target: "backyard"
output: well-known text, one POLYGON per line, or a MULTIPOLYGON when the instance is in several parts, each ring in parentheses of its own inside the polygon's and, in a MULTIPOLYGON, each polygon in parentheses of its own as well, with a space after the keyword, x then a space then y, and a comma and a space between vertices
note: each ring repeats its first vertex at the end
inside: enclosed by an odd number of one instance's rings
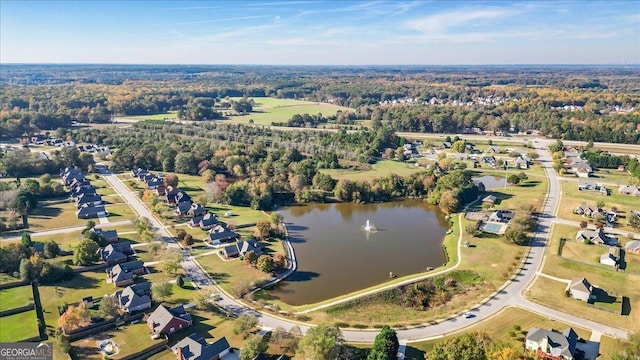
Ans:
POLYGON ((35 310, 32 310, 0 318, 1 329, 0 334, 0 343, 5 342, 17 342, 39 336, 38 324, 35 310))

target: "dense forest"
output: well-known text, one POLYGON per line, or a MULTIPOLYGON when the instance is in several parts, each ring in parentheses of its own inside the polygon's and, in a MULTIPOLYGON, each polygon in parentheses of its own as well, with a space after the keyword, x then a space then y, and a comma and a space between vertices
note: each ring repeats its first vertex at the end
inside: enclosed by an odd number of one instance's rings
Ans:
POLYGON ((33 132, 71 126, 72 121, 92 123, 109 122, 115 116, 160 114, 175 110, 181 120, 209 120, 224 118, 224 112, 251 113, 251 101, 244 98, 265 96, 333 103, 350 107, 354 111, 321 116, 304 114, 294 115, 289 122, 276 125, 301 127, 318 125, 326 122, 349 123, 364 119, 372 121, 374 129, 386 123, 392 130, 443 133, 478 128, 484 131, 521 131, 538 130, 544 135, 573 140, 640 143, 640 67, 587 67, 569 66, 547 67, 421 67, 415 66, 395 67, 163 66, 87 65, 5 65, 0 70, 0 137, 16 137, 33 132))

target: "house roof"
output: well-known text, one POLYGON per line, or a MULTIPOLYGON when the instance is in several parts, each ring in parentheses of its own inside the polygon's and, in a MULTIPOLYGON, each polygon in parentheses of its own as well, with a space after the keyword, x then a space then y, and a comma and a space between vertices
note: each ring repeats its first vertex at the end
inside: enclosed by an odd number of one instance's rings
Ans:
POLYGON ((586 229, 582 229, 577 232, 576 237, 577 240, 583 241, 587 239, 592 242, 601 242, 605 244, 612 245, 617 243, 617 239, 608 235, 604 233, 603 229, 594 230, 586 229))
POLYGON ((252 239, 253 240, 244 241, 237 243, 238 251, 241 255, 243 255, 250 251, 254 251, 258 256, 262 253, 262 244, 252 239))
POLYGON ((176 211, 183 214, 188 212, 191 208, 191 202, 189 201, 182 201, 177 204, 176 211))
POLYGON ((201 222, 200 221, 205 217, 203 216, 195 216, 191 219, 191 223, 197 225, 201 222))
POLYGON ((45 244, 40 242, 34 242, 32 243, 32 247, 34 251, 34 252, 39 253, 43 253, 45 248, 45 244))
POLYGON ((95 228, 94 226, 93 231, 97 234, 102 235, 107 239, 113 238, 117 238, 118 237, 117 232, 117 230, 104 230, 100 228, 95 228))
POLYGON ((154 311, 147 319, 147 323, 152 325, 154 333, 164 332, 168 324, 175 318, 188 322, 192 321, 191 314, 187 313, 183 305, 179 305, 175 307, 170 309, 163 305, 159 305, 154 311))
POLYGON ((625 246, 625 250, 630 251, 635 251, 639 249, 640 249, 640 240, 634 240, 632 241, 628 241, 625 246))
MULTIPOLYGON (((117 297, 122 308, 127 309, 151 302, 150 296, 146 295, 147 291, 142 291, 146 288, 137 286, 145 283, 140 284, 132 285, 120 291, 116 292, 117 297)), ((150 290, 150 282, 149 285, 150 290)))
POLYGON ((224 255, 228 257, 237 255, 240 253, 236 244, 232 244, 234 245, 229 245, 224 247, 222 251, 224 255))
POLYGON ((178 342, 172 349, 173 353, 177 353, 179 349, 182 356, 182 360, 198 360, 211 359, 230 348, 229 343, 224 336, 213 343, 209 344, 201 337, 194 333, 178 342))
POLYGON ((632 194, 639 190, 637 186, 633 185, 626 185, 624 186, 620 186, 619 189, 619 193, 625 193, 632 194))
POLYGON ((202 226, 209 226, 213 225, 218 224, 218 221, 216 216, 210 213, 207 213, 207 214, 203 216, 199 222, 202 226))
POLYGON ((82 207, 78 210, 77 214, 79 215, 83 215, 96 214, 100 212, 105 212, 105 210, 104 206, 100 205, 96 206, 90 206, 82 207))
POLYGON ((553 331, 532 327, 527 334, 526 339, 540 344, 545 338, 549 346, 548 353, 554 356, 559 357, 572 358, 575 352, 578 336, 572 328, 568 328, 560 333, 553 331))
POLYGON ((77 196, 75 201, 79 204, 80 204, 88 202, 99 201, 101 200, 101 196, 98 194, 94 192, 95 193, 83 193, 77 196))
POLYGON ((590 294, 593 287, 588 281, 586 278, 574 278, 569 285, 570 289, 585 292, 590 294))
POLYGON ((131 261, 115 265, 114 267, 107 269, 107 272, 111 274, 111 276, 115 276, 121 272, 128 273, 138 270, 144 267, 144 265, 142 261, 136 260, 135 261, 131 261))
POLYGON ((238 237, 238 234, 237 234, 229 229, 220 225, 216 225, 213 229, 211 229, 209 236, 210 240, 214 241, 215 240, 224 240, 238 237))

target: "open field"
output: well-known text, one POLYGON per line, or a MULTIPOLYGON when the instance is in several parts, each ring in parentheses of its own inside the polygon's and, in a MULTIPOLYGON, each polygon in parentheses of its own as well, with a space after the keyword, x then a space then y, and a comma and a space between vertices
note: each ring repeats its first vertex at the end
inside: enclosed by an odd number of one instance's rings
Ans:
POLYGON ((225 291, 230 292, 234 284, 241 281, 246 281, 250 283, 257 283, 269 280, 272 277, 248 265, 238 258, 228 261, 223 261, 216 253, 204 256, 195 259, 203 268, 225 291))
MULTIPOLYGON (((483 332, 488 334, 494 341, 501 342, 505 342, 515 348, 524 352, 523 339, 527 332, 532 327, 536 327, 548 329, 564 330, 570 325, 518 308, 509 307, 502 310, 492 317, 482 322, 472 326, 459 333, 451 334, 442 339, 411 343, 407 344, 407 359, 424 359, 425 353, 431 350, 434 345, 452 337, 458 336, 464 333, 483 332), (515 339, 509 336, 509 331, 514 331, 516 335, 515 339), (516 331, 513 326, 520 326, 521 331, 516 331)), ((590 335, 590 331, 583 329, 573 327, 581 338, 589 339, 590 335)))
MULTIPOLYGON (((109 221, 118 221, 128 219, 134 219, 138 217, 135 211, 127 204, 116 204, 112 205, 109 205, 104 208, 110 213, 108 217, 109 221)), ((86 221, 85 219, 81 221, 86 221)))
POLYGON ((24 286, 22 286, 9 289, 4 289, 0 290, 0 310, 6 310, 15 308, 26 305, 33 302, 33 295, 32 288, 29 284, 24 286))
POLYGON ((0 342, 16 342, 38 336, 39 334, 37 319, 35 310, 24 312, 5 317, 0 318, 0 342))
POLYGON ((370 180, 387 176, 391 174, 396 174, 400 176, 407 176, 417 172, 423 171, 426 169, 419 167, 417 167, 413 164, 390 160, 382 160, 372 165, 370 170, 333 169, 322 169, 321 172, 328 175, 337 180, 345 179, 352 180, 370 180))
POLYGON ((248 123, 251 118, 255 124, 269 125, 273 122, 287 122, 294 114, 307 114, 314 115, 321 113, 326 116, 333 115, 339 111, 353 111, 353 109, 327 103, 323 103, 303 101, 288 99, 266 98, 252 98, 256 104, 252 112, 246 115, 234 115, 226 117, 227 121, 243 123, 248 123))

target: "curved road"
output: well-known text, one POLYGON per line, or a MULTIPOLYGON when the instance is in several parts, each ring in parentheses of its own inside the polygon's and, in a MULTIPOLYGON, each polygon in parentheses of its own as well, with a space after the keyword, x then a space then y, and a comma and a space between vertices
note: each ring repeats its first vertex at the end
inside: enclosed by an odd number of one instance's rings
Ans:
MULTIPOLYGON (((549 142, 538 140, 535 145, 546 174, 549 179, 549 189, 542 213, 539 218, 538 226, 532 242, 530 253, 525 266, 516 280, 510 281, 494 296, 469 311, 475 316, 468 318, 459 315, 433 325, 397 330, 399 341, 411 342, 441 337, 452 332, 456 332, 490 317, 506 307, 511 306, 520 307, 547 317, 618 338, 627 338, 627 332, 623 330, 564 313, 532 302, 524 298, 522 294, 535 279, 537 271, 542 267, 546 244, 559 202, 560 186, 552 165, 551 156, 546 148, 549 142)), ((179 248, 168 232, 139 199, 117 177, 101 167, 101 171, 105 178, 125 199, 136 211, 141 216, 148 217, 169 246, 179 248)), ((221 294, 221 299, 218 304, 236 313, 248 312, 256 315, 264 328, 284 327, 286 330, 298 325, 304 333, 310 327, 307 325, 247 308, 218 287, 221 294)), ((212 281, 186 253, 182 265, 185 270, 199 286, 211 285, 212 281)), ((373 342, 379 330, 343 330, 344 339, 351 342, 373 342)))

